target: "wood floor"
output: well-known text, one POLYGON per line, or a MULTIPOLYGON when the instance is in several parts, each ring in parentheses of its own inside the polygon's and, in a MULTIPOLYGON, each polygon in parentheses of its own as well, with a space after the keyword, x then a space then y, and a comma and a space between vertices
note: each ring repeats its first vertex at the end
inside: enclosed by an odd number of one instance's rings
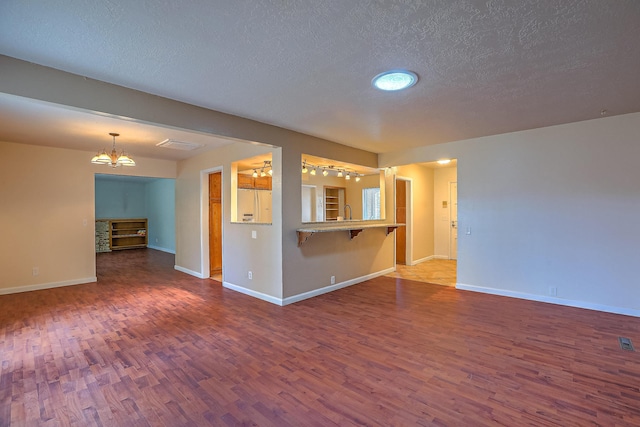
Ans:
POLYGON ((640 319, 456 290, 448 287, 383 277, 282 308, 226 289, 214 281, 197 279, 173 270, 173 256, 148 249, 98 254, 98 283, 0 296, 0 426, 204 426, 208 425, 317 426, 499 425, 567 426, 582 425, 621 426, 640 425, 640 353, 620 350, 617 338, 625 335, 640 347, 640 319))

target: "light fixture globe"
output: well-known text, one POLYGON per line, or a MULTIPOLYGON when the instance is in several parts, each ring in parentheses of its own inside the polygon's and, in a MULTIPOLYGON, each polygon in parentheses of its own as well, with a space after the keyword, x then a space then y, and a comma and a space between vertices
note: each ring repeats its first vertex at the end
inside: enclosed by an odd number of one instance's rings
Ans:
POLYGON ((383 91, 399 91, 413 86, 418 82, 418 77, 416 73, 406 70, 391 70, 377 75, 372 80, 372 85, 376 88, 383 91))
POLYGON ((114 168, 121 166, 135 166, 136 164, 134 160, 132 159, 122 150, 120 154, 117 153, 115 143, 115 138, 120 135, 117 133, 108 133, 113 138, 113 142, 112 149, 110 154, 106 153, 106 149, 99 153, 91 159, 91 163, 95 164, 99 164, 108 165, 114 168))

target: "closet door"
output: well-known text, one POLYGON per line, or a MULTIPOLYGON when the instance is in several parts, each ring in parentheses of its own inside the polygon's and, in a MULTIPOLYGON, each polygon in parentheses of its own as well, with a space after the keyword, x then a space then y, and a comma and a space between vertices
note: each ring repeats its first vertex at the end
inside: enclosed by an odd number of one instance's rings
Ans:
POLYGON ((220 274, 222 270, 222 201, 221 196, 222 192, 221 183, 221 172, 209 174, 209 246, 210 268, 210 276, 220 274))
MULTIPOLYGON (((406 223, 406 181, 398 179, 396 182, 396 223, 406 223)), ((406 227, 398 227, 395 232, 396 242, 396 264, 406 264, 406 227)))

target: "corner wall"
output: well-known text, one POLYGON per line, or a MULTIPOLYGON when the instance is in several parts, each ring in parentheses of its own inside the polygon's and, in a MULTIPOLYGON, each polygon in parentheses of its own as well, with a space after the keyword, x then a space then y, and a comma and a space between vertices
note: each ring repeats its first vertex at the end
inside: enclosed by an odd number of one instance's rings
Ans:
POLYGON ((270 301, 282 299, 282 268, 281 233, 282 229, 281 196, 279 149, 245 143, 234 143, 189 159, 179 162, 176 184, 176 268, 180 270, 201 278, 209 278, 208 264, 208 181, 201 179, 216 169, 220 169, 222 174, 223 194, 223 278, 225 286, 270 301), (231 208, 232 202, 231 183, 234 179, 231 163, 271 151, 273 158, 272 197, 273 197, 272 212, 273 219, 271 224, 264 224, 231 222, 231 208), (249 280, 246 274, 250 269, 253 273, 253 278, 249 280), (256 239, 251 238, 251 231, 256 231, 256 239))
POLYGON ((407 232, 411 231, 413 243, 413 247, 411 253, 411 259, 406 261, 409 266, 431 258, 434 254, 434 170, 417 164, 397 167, 396 172, 397 177, 411 179, 412 220, 407 232))
POLYGON ((640 316, 640 289, 636 267, 640 261, 638 246, 640 231, 635 225, 640 211, 640 169, 637 164, 640 157, 640 113, 630 114, 426 147, 399 153, 388 153, 380 156, 382 166, 448 157, 458 159, 459 230, 471 229, 471 234, 459 233, 458 252, 458 288, 640 316))
MULTIPOLYGON (((95 254, 95 224, 94 173, 114 173, 103 166, 90 164, 90 159, 96 153, 6 142, 0 142, 0 188, 2 236, 0 240, 0 257, 3 261, 0 270, 0 293, 10 293, 96 281, 95 254), (33 270, 34 266, 38 268, 36 276, 33 270)), ((175 162, 137 158, 138 164, 133 172, 140 176, 175 177, 170 175, 175 172, 175 162)))

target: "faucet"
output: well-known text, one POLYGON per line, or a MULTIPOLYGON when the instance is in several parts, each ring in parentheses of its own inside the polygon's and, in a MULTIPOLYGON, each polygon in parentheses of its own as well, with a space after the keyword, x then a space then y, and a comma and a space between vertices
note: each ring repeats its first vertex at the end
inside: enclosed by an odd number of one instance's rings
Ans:
POLYGON ((347 208, 349 208, 349 220, 352 220, 352 210, 350 205, 348 204, 347 203, 344 207, 344 216, 346 220, 347 218, 346 214, 347 208))

